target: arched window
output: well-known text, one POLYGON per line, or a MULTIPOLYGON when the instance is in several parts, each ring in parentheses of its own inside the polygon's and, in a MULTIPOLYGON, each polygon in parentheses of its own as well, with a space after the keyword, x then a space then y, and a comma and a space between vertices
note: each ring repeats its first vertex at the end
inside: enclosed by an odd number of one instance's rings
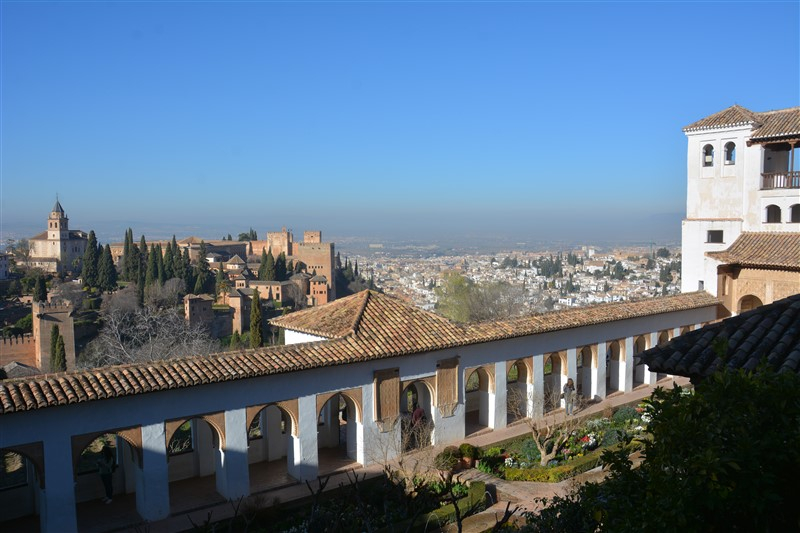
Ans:
POLYGON ((714 152, 714 147, 710 144, 708 144, 703 147, 703 167, 709 167, 713 166, 714 152))
POLYGON ((724 161, 725 165, 731 165, 735 164, 736 152, 736 148, 735 143, 731 142, 725 143, 724 152, 724 161))
POLYGON ((800 204, 796 204, 790 207, 790 222, 795 223, 800 223, 800 204))
POLYGON ((470 392, 474 392, 480 390, 480 377, 477 371, 473 371, 471 375, 467 378, 466 388, 465 392, 469 393, 470 392))
POLYGON ((766 209, 766 223, 781 223, 781 212, 780 208, 776 205, 769 205, 766 209))

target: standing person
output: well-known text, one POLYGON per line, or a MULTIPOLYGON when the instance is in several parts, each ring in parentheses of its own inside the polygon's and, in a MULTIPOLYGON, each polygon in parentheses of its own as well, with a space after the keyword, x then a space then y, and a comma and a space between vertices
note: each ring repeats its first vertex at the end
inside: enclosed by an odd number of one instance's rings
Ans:
POLYGON ((110 447, 106 446, 103 446, 101 456, 97 461, 99 474, 105 490, 105 497, 101 499, 106 505, 112 502, 113 489, 112 480, 112 475, 115 468, 115 461, 114 454, 110 447))
POLYGON ((412 425, 415 426, 421 422, 425 416, 424 411, 416 402, 414 408, 412 415, 412 425))
POLYGON ((574 405, 575 387, 572 378, 569 378, 563 388, 563 392, 565 403, 566 415, 572 415, 574 411, 574 405))

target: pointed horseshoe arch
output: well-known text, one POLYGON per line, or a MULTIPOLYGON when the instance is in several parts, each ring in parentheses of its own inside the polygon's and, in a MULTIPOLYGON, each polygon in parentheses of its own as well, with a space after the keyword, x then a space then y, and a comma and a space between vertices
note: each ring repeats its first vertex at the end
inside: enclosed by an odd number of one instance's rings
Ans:
POLYGON ((122 439, 130 445, 140 466, 143 460, 141 426, 127 428, 120 428, 71 436, 73 471, 73 477, 77 476, 78 465, 82 452, 95 440, 104 435, 112 434, 122 439))
POLYGON ((275 406, 283 413, 289 417, 290 421, 290 434, 294 437, 298 437, 298 404, 296 399, 290 400, 248 406, 246 410, 247 426, 248 428, 255 418, 263 410, 270 406, 275 406))
POLYGON ((225 450, 225 429, 224 412, 213 413, 188 416, 183 418, 170 420, 165 422, 165 434, 166 440, 165 445, 168 447, 171 440, 178 428, 185 423, 193 419, 199 419, 203 420, 211 426, 219 440, 219 449, 225 450))

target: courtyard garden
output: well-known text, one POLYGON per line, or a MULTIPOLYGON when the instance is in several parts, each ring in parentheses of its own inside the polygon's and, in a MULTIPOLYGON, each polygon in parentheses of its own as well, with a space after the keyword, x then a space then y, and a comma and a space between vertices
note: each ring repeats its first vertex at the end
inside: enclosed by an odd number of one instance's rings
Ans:
POLYGON ((472 467, 473 463, 481 471, 511 481, 559 482, 602 465, 602 455, 605 450, 619 450, 625 448, 631 453, 640 447, 651 418, 647 401, 637 406, 623 406, 614 411, 608 409, 599 417, 587 419, 569 419, 562 425, 549 428, 540 428, 528 434, 483 450, 465 444, 460 447, 449 446, 437 456, 437 468, 454 470, 472 467))

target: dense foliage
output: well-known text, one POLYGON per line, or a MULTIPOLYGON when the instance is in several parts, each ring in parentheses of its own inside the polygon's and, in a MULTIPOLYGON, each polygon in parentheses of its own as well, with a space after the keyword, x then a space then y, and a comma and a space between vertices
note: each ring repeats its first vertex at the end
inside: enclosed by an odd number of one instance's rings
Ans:
POLYGON ((695 394, 687 394, 678 387, 668 391, 656 389, 650 402, 652 440, 645 441, 645 460, 634 470, 625 451, 607 452, 603 460, 610 465, 610 475, 602 484, 588 483, 566 497, 555 497, 539 515, 531 516, 526 531, 541 532, 571 531, 580 532, 701 531, 705 532, 752 531, 796 531, 800 526, 800 507, 796 506, 797 481, 800 476, 800 461, 795 446, 800 440, 800 377, 794 374, 776 374, 766 371, 751 375, 740 371, 727 371, 710 377, 698 386, 695 394))

